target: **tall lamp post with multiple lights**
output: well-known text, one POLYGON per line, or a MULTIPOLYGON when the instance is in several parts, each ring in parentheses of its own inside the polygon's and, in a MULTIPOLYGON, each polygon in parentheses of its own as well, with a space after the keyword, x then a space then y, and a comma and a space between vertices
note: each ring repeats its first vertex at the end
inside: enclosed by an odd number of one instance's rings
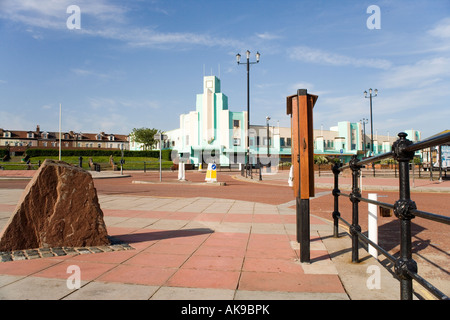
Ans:
POLYGON ((369 96, 366 94, 368 94, 367 91, 364 91, 365 98, 369 98, 370 100, 370 113, 371 131, 371 151, 372 155, 374 155, 373 138, 373 126, 372 107, 372 98, 377 96, 378 91, 376 88, 374 91, 374 95, 372 95, 372 88, 370 88, 369 91, 369 96))
POLYGON ((249 170, 249 165, 248 167, 250 156, 250 142, 249 138, 250 120, 250 65, 253 64, 259 63, 260 58, 260 54, 258 51, 256 54, 256 62, 250 62, 250 52, 248 49, 246 52, 246 56, 247 60, 244 64, 240 62, 241 56, 239 53, 236 56, 236 58, 238 65, 243 64, 247 66, 247 152, 245 162, 246 173, 246 177, 247 177, 247 173, 249 170))

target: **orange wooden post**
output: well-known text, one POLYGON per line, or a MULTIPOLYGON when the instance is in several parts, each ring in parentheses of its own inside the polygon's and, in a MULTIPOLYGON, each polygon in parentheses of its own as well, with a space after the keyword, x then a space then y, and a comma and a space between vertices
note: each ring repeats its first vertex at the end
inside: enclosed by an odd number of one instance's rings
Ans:
POLYGON ((287 97, 287 114, 291 116, 291 159, 294 170, 293 179, 293 188, 296 199, 297 227, 297 240, 300 244, 300 262, 310 262, 310 219, 309 198, 314 196, 314 172, 313 164, 314 148, 313 125, 313 108, 319 96, 308 94, 306 89, 299 89, 295 95, 287 97))

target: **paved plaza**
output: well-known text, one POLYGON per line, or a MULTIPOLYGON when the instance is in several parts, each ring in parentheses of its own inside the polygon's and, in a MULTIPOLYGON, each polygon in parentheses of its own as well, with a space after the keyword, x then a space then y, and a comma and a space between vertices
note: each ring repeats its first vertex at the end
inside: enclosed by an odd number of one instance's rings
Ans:
MULTIPOLYGON (((68 254, 42 257, 26 257, 16 261, 0 262, 0 299, 93 300, 285 300, 399 300, 399 283, 383 265, 383 260, 378 261, 360 249, 361 263, 350 264, 350 238, 344 235, 346 229, 341 227, 342 237, 333 239, 331 219, 311 211, 311 263, 300 263, 299 258, 299 246, 295 239, 295 209, 292 195, 275 203, 246 200, 242 198, 228 199, 224 196, 226 186, 199 186, 200 181, 183 184, 183 189, 198 188, 197 196, 188 196, 177 191, 180 183, 165 177, 164 183, 159 183, 155 174, 130 174, 129 178, 113 176, 108 179, 94 179, 108 232, 112 239, 127 245, 126 249, 100 251, 89 248, 68 254), (148 191, 155 187, 172 192, 171 196, 148 191), (73 270, 79 270, 81 283, 73 285, 73 270), (371 279, 375 271, 380 275, 378 286, 371 279), (149 183, 135 183, 145 180, 149 183)), ((8 176, 0 180, 0 228, 4 226, 19 200, 28 174, 23 174, 22 186, 8 176)), ((274 187, 283 180, 272 177, 260 182, 274 187)), ((325 188, 316 191, 317 200, 329 196, 330 191, 325 188)), ((257 181, 239 181, 243 188, 253 186, 257 181)), ((418 288, 418 298, 430 298, 429 294, 418 288)), ((236 176, 231 173, 227 176, 238 181, 236 176)))

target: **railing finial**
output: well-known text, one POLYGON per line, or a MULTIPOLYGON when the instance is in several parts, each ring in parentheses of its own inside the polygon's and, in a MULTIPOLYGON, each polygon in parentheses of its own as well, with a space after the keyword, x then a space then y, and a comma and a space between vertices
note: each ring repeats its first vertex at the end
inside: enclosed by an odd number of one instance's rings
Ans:
POLYGON ((413 142, 407 139, 406 140, 407 135, 405 132, 401 132, 398 134, 399 138, 399 139, 393 143, 392 147, 393 155, 394 159, 398 161, 408 161, 413 159, 414 157, 414 151, 406 151, 405 148, 412 144, 413 144, 413 142))

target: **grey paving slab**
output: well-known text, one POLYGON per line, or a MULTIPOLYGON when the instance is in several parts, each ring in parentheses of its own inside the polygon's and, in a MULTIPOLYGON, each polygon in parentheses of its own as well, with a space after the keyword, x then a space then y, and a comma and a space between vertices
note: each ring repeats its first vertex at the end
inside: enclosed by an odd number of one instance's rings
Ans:
POLYGON ((22 276, 19 276, 5 275, 0 275, 0 288, 4 286, 17 281, 25 277, 22 276))
POLYGON ((159 219, 153 218, 129 218, 124 220, 120 221, 114 223, 113 226, 117 227, 128 228, 138 228, 138 229, 142 228, 146 228, 152 225, 158 221, 159 221, 159 219))
POLYGON ((285 292, 263 291, 253 291, 237 290, 234 300, 239 300, 349 300, 347 294, 341 293, 314 293, 306 292, 285 292))
POLYGON ((219 224, 218 224, 215 229, 218 232, 223 232, 234 233, 232 232, 239 233, 249 233, 252 227, 252 223, 228 222, 224 222, 219 224))
POLYGON ((285 225, 280 224, 264 223, 253 223, 252 226, 252 233, 263 234, 286 234, 286 230, 284 226, 285 225))
POLYGON ((16 205, 19 201, 21 197, 24 190, 22 189, 2 189, 0 195, 0 203, 5 204, 16 205))
MULTIPOLYGON (((58 300, 63 298, 77 289, 69 289, 67 285, 67 280, 54 279, 35 277, 25 277, 17 281, 11 283, 0 288, 0 300, 58 300)), ((83 280, 80 284, 83 285, 83 280)))
POLYGON ((161 219, 145 227, 147 229, 151 229, 170 230, 177 230, 182 228, 188 224, 188 221, 184 220, 175 220, 161 219))
POLYGON ((94 281, 87 284, 65 297, 64 300, 148 300, 159 288, 159 286, 151 286, 132 284, 110 283, 94 281))
POLYGON ((234 298, 235 290, 225 289, 215 289, 195 288, 173 287, 161 287, 151 298, 151 300, 212 300, 210 299, 219 300, 233 300, 234 298))

